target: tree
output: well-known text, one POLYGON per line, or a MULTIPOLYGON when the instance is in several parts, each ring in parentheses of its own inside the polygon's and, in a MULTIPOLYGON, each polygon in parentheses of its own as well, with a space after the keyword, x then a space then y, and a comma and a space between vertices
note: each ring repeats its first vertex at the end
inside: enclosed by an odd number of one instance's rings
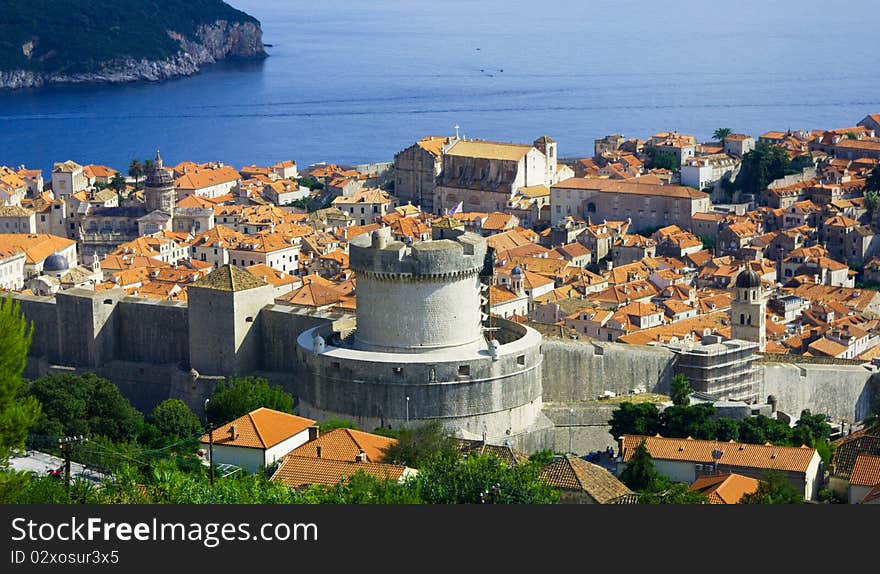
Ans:
POLYGON ((770 182, 798 171, 792 168, 787 152, 781 147, 765 142, 758 142, 755 148, 745 154, 742 160, 740 171, 734 182, 735 187, 745 193, 756 194, 765 189, 770 182))
POLYGON ((135 179, 135 187, 138 187, 139 180, 144 174, 144 167, 138 159, 133 159, 129 167, 128 174, 135 179))
POLYGON ((660 479, 658 474, 654 467, 652 458, 646 446, 646 439, 643 439, 633 452, 633 454, 619 478, 629 488, 634 491, 653 490, 657 485, 660 479))
POLYGON ((28 383, 22 388, 22 395, 36 398, 42 405, 42 412, 32 430, 29 442, 34 448, 51 449, 57 447, 57 437, 73 435, 83 435, 89 437, 102 436, 114 442, 124 442, 136 439, 142 430, 144 417, 123 396, 116 385, 92 373, 78 374, 53 374, 28 383))
POLYGON ((499 504, 550 504, 558 501, 558 491, 543 484, 539 478, 540 465, 531 462, 510 466, 493 454, 471 454, 464 458, 455 453, 438 454, 429 460, 412 480, 424 502, 430 504, 472 504, 476 503, 499 504))
POLYGON ((674 405, 679 406, 689 406, 689 396, 693 391, 687 378, 683 374, 679 373, 674 376, 672 380, 671 398, 674 405))
POLYGON ((750 493, 743 496, 741 500, 741 504, 799 504, 803 503, 803 494, 788 482, 783 474, 777 471, 768 471, 759 483, 758 489, 754 493, 750 493))
POLYGON ((216 384, 214 392, 207 405, 206 412, 208 419, 215 424, 225 424, 246 414, 258 408, 263 407, 284 412, 291 412, 294 404, 294 397, 279 386, 270 385, 267 379, 260 377, 231 377, 216 384))
POLYGON ((615 440, 626 434, 654 436, 661 430, 660 414, 655 405, 651 403, 635 403, 625 402, 620 404, 619 408, 613 411, 610 422, 610 433, 615 440))
POLYGON ((660 476, 653 490, 641 492, 639 497, 638 504, 709 504, 709 500, 707 496, 699 492, 691 491, 686 483, 670 483, 667 478, 660 476))
POLYGON ((203 426, 200 420, 189 408, 186 404, 177 399, 167 399, 157 405, 147 417, 147 422, 155 426, 164 442, 169 443, 179 439, 196 439, 196 435, 202 432, 203 426))
POLYGON ((125 179, 121 173, 117 172, 111 180, 110 185, 117 193, 122 193, 126 188, 126 183, 125 179))
POLYGON ((880 192, 880 164, 879 164, 873 168, 866 180, 865 187, 866 190, 874 192, 880 192))
POLYGON ((732 133, 730 128, 717 128, 713 134, 713 138, 723 144, 728 136, 732 133))
POLYGON ((322 434, 338 428, 346 428, 358 430, 358 426, 352 421, 343 419, 329 419, 322 421, 319 425, 319 430, 322 434))
POLYGON ((674 154, 659 150, 655 147, 650 147, 646 150, 651 160, 651 167, 658 169, 666 169, 672 171, 676 171, 680 170, 681 164, 674 154))
POLYGON ((40 415, 40 403, 32 397, 20 396, 20 391, 23 382, 21 376, 26 364, 27 353, 31 342, 32 328, 21 313, 19 304, 10 298, 2 298, 0 302, 0 355, 0 468, 5 467, 12 450, 23 447, 30 428, 40 415))
POLYGON ((716 409, 709 403, 702 403, 691 406, 672 406, 665 408, 660 415, 661 423, 660 434, 667 437, 682 438, 689 437, 702 440, 711 440, 715 438, 717 430, 717 424, 713 417, 716 409))
POLYGON ((410 429, 406 428, 399 431, 397 442, 384 449, 384 457, 386 462, 392 462, 416 468, 420 468, 439 454, 455 457, 460 457, 457 442, 438 420, 432 420, 420 426, 410 429))

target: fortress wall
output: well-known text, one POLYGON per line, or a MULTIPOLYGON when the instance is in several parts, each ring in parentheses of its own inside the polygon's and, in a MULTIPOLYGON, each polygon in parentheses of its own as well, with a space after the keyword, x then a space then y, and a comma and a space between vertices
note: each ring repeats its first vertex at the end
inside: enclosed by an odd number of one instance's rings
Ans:
POLYGON ((543 370, 543 400, 552 402, 595 400, 603 391, 609 390, 619 394, 627 394, 636 387, 644 387, 647 392, 668 394, 673 373, 674 352, 660 347, 638 346, 615 343, 573 341, 545 338, 541 344, 544 357, 543 370))
POLYGON ((761 401, 766 401, 768 395, 774 395, 778 400, 778 409, 788 414, 796 421, 803 409, 809 409, 814 413, 825 413, 836 419, 860 420, 868 414, 872 397, 878 387, 875 372, 861 366, 849 365, 827 365, 772 363, 758 363, 764 370, 764 383, 761 401))
POLYGON ((117 348, 118 358, 133 362, 140 362, 156 364, 171 364, 188 370, 189 360, 189 334, 188 309, 186 303, 179 303, 130 298, 125 298, 118 304, 118 335, 119 339, 117 348))
POLYGON ((300 308, 282 305, 270 305, 261 310, 262 368, 268 371, 293 372, 298 366, 296 339, 302 332, 311 328, 331 323, 335 320, 346 319, 351 320, 350 317, 336 313, 313 311, 306 311, 300 308))
POLYGON ((33 333, 29 354, 33 356, 46 357, 56 361, 60 355, 58 332, 58 320, 56 303, 54 297, 40 297, 15 294, 13 298, 20 303, 20 308, 26 319, 33 324, 33 333))

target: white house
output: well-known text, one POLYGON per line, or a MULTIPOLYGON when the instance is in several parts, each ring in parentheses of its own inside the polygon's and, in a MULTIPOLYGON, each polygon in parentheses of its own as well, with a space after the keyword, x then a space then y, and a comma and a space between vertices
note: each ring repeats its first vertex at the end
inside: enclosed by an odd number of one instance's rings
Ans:
POLYGON ((25 255, 24 251, 6 250, 0 249, 0 290, 19 290, 23 288, 24 284, 24 277, 25 255))
POLYGON ((230 166, 219 164, 211 164, 187 171, 173 182, 177 192, 178 201, 192 195, 214 198, 233 192, 238 188, 241 182, 241 174, 230 166))
POLYGON ((656 470, 674 482, 692 483, 701 476, 722 473, 734 473, 762 480, 769 471, 778 471, 808 500, 816 499, 823 472, 820 455, 812 448, 754 444, 674 438, 655 436, 624 435, 620 440, 620 454, 617 469, 618 477, 623 472, 637 447, 644 440, 656 470))
POLYGON ((229 250, 229 262, 233 265, 243 268, 261 264, 286 273, 295 273, 299 268, 299 263, 301 246, 298 237, 290 241, 286 240, 282 234, 277 233, 269 234, 247 235, 234 247, 229 250))
MULTIPOLYGON (((231 464, 253 473, 261 468, 270 466, 295 449, 317 435, 316 421, 275 410, 262 407, 219 427, 213 431, 213 455, 215 464, 231 464)), ((210 436, 206 434, 201 437, 202 448, 207 452, 210 447, 210 436)))
POLYGON ((85 189, 88 184, 87 178, 84 174, 82 166, 73 161, 69 160, 68 161, 55 163, 52 172, 52 190, 55 198, 60 199, 69 196, 85 189))

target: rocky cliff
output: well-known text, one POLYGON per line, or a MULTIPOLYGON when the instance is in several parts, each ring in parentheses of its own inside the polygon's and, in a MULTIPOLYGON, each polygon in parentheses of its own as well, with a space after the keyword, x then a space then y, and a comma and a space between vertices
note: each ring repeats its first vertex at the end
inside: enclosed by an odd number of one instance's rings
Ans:
POLYGON ((82 73, 44 72, 24 70, 0 71, 0 89, 32 88, 52 84, 95 83, 116 83, 138 81, 158 81, 176 77, 192 75, 200 71, 201 66, 215 63, 220 60, 235 58, 254 59, 266 57, 262 37, 262 31, 258 24, 250 22, 232 22, 218 20, 211 24, 198 26, 195 38, 189 38, 178 32, 169 30, 168 35, 180 44, 180 51, 173 56, 160 60, 137 59, 125 58, 103 62, 98 69, 82 73))

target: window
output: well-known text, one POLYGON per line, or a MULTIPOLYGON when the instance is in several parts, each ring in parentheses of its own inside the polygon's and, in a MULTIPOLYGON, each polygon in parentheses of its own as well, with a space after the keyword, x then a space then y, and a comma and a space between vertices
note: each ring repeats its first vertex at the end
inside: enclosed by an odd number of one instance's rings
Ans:
POLYGON ((740 316, 740 323, 741 325, 745 324, 745 316, 746 315, 742 314, 740 316))
MULTIPOLYGON (((526 364, 525 355, 518 355, 516 359, 517 364, 522 366, 526 364)), ((585 335, 586 333, 586 327, 585 329, 585 335)))
POLYGON ((458 370, 458 375, 461 376, 470 376, 470 366, 468 365, 459 365, 458 370))

